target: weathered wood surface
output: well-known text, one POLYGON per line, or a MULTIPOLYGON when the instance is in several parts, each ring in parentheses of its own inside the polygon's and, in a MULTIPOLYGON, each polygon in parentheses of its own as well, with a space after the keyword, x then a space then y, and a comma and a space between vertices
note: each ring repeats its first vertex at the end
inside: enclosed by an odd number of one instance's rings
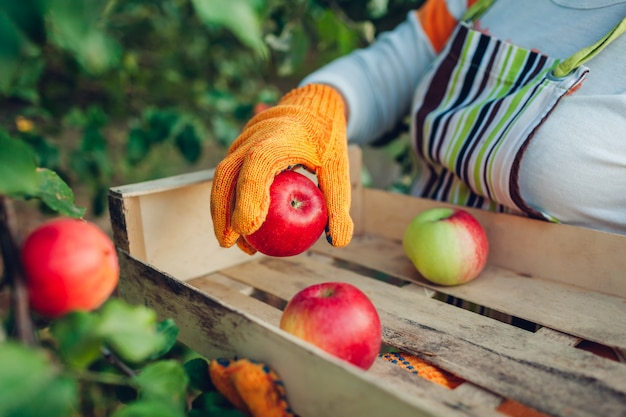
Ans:
POLYGON ((466 404, 453 392, 429 384, 428 389, 418 390, 419 381, 407 390, 401 389, 407 385, 402 379, 411 376, 403 370, 399 377, 382 382, 377 378, 390 371, 384 364, 378 364, 376 373, 370 373, 349 365, 304 342, 281 331, 275 324, 279 311, 248 296, 208 278, 194 281, 201 289, 156 270, 122 251, 119 258, 125 277, 120 284, 122 297, 132 302, 144 304, 156 310, 161 318, 174 318, 180 329, 180 340, 207 358, 239 356, 253 358, 272 365, 281 376, 287 388, 289 401, 297 413, 303 416, 396 416, 400 417, 441 416, 459 417, 464 416, 499 416, 496 412, 471 403, 466 404), (274 324, 265 322, 269 318, 274 324))
POLYGON ((355 284, 367 294, 377 307, 383 322, 385 343, 411 352, 461 377, 502 396, 516 400, 542 412, 557 416, 616 416, 626 412, 626 365, 611 361, 545 338, 538 338, 532 333, 429 298, 407 293, 401 288, 314 260, 305 255, 288 259, 264 258, 225 269, 221 273, 255 288, 288 300, 300 289, 312 284, 332 280, 340 280, 355 284))
POLYGON ((413 265, 404 254, 400 242, 373 236, 356 237, 347 248, 336 249, 324 242, 318 242, 314 250, 337 259, 343 260, 408 281, 415 282, 427 287, 500 312, 527 320, 569 334, 610 346, 626 348, 626 303, 624 298, 593 292, 576 287, 546 280, 527 277, 497 266, 488 266, 477 279, 461 286, 445 287, 432 285, 420 277, 413 265))
MULTIPOLYGON (((577 286, 610 295, 626 298, 626 258, 623 254, 626 240, 625 236, 572 226, 555 224, 502 213, 494 213, 479 209, 465 208, 478 219, 486 230, 490 245, 489 264, 500 266, 520 274, 577 286)), ((411 219, 421 211, 429 207, 453 206, 445 203, 390 193, 381 190, 365 189, 363 195, 363 204, 367 209, 364 219, 365 234, 378 236, 391 240, 401 240, 405 229, 411 219)))

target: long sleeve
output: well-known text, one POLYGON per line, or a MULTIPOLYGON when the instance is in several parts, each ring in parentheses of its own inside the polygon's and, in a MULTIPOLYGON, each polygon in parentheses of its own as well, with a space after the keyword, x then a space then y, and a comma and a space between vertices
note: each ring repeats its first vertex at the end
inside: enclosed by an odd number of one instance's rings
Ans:
POLYGON ((465 0, 430 0, 418 11, 409 12, 406 20, 400 24, 392 31, 381 34, 373 44, 366 48, 358 50, 327 65, 303 79, 302 84, 321 83, 328 84, 339 90, 346 100, 350 113, 347 129, 349 141, 360 143, 371 142, 394 127, 399 120, 408 114, 414 90, 425 71, 435 57, 440 46, 442 36, 449 34, 459 18, 465 11, 469 2, 465 0))

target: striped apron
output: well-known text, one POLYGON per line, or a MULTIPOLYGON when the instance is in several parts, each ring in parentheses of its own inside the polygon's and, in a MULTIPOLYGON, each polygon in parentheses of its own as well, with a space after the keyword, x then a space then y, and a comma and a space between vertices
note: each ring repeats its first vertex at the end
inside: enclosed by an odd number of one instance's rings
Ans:
MULTIPOLYGON (((534 134, 558 103, 562 97, 574 91, 584 80, 589 70, 582 64, 592 54, 577 54, 574 62, 570 59, 563 61, 513 45, 472 29, 471 22, 461 22, 423 80, 415 93, 411 127, 413 145, 418 155, 418 176, 413 189, 413 194, 432 199, 467 206, 544 218, 545 216, 528 205, 521 196, 518 178, 521 159, 534 134), (564 74, 564 64, 570 65, 564 74)), ((595 55, 604 45, 590 47, 595 55)))

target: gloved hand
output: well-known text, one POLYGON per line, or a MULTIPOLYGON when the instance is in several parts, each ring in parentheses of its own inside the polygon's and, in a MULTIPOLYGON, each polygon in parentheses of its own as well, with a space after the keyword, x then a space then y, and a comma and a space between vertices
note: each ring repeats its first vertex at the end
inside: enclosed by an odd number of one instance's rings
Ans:
POLYGON ((347 245, 352 238, 353 224, 349 214, 350 202, 350 184, 348 166, 346 128, 343 100, 339 93, 329 86, 312 84, 298 88, 286 94, 276 106, 263 111, 252 118, 230 148, 227 155, 216 167, 210 204, 215 233, 220 246, 231 247, 236 243, 241 249, 250 254, 256 251, 240 237, 256 232, 265 219, 269 208, 269 190, 275 175, 290 167, 301 166, 316 174, 321 191, 324 195, 329 214, 326 236, 332 245, 340 247, 347 245))
POLYGON ((226 359, 217 359, 209 362, 209 373, 211 380, 218 391, 228 399, 234 407, 250 417, 294 417, 288 405, 284 386, 277 374, 266 365, 245 359, 232 360, 226 359))

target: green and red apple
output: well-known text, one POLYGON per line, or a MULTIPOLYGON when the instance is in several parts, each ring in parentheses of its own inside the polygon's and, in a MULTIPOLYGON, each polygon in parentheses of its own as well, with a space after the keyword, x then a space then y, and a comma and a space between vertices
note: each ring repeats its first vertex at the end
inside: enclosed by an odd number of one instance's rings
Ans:
POLYGON ((380 319, 376 308, 369 298, 359 289, 353 285, 343 282, 326 282, 309 286, 298 292, 289 302, 283 312, 280 322, 280 328, 310 343, 337 357, 366 370, 370 368, 380 351, 382 340, 382 329, 380 319))
POLYGON ((458 208, 437 207, 425 210, 414 217, 406 229, 403 238, 403 249, 418 271, 424 278, 435 284, 451 286, 466 283, 476 278, 485 267, 489 251, 489 242, 484 229, 475 217, 465 210, 458 208))
POLYGON ((266 219, 257 231, 245 237, 247 243, 259 252, 269 256, 280 257, 294 256, 307 250, 319 239, 325 228, 328 220, 328 212, 324 197, 321 191, 315 183, 304 175, 292 170, 286 170, 276 175, 270 187, 270 205, 266 219))

